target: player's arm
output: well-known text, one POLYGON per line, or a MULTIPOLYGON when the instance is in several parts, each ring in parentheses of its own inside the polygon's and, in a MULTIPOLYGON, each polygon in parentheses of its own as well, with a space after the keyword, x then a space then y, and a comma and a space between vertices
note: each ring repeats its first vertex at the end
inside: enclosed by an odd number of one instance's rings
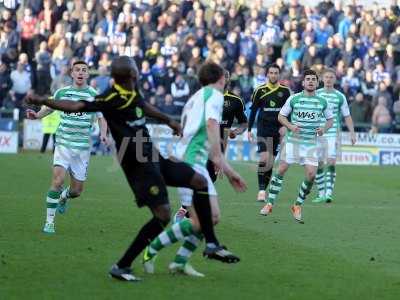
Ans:
POLYGON ((289 122, 288 117, 292 111, 291 101, 291 97, 289 97, 286 101, 284 105, 281 109, 278 115, 278 121, 285 127, 289 130, 297 133, 300 132, 300 127, 289 122))
POLYGON ((26 112, 26 116, 27 118, 32 120, 37 119, 41 119, 52 113, 54 110, 49 107, 45 106, 42 106, 40 110, 37 112, 31 109, 28 109, 26 112))
POLYGON ((155 119, 164 124, 168 125, 173 131, 175 135, 182 135, 182 129, 180 124, 163 113, 159 111, 156 107, 147 102, 143 102, 143 110, 146 116, 148 116, 155 119))
POLYGON ((341 114, 343 115, 347 129, 349 130, 350 134, 351 142, 353 146, 356 142, 356 136, 354 128, 354 124, 352 119, 346 98, 343 95, 344 99, 342 100, 344 100, 341 106, 341 114))
POLYGON ((97 119, 100 131, 100 139, 103 144, 108 145, 108 141, 107 136, 108 127, 106 119, 101 115, 102 116, 98 116, 98 119, 97 119))
POLYGON ((328 104, 323 113, 325 117, 326 121, 325 125, 326 126, 317 128, 316 132, 318 136, 321 136, 328 130, 333 126, 333 120, 334 122, 333 116, 334 118, 332 110, 328 107, 328 104))
POLYGON ((258 90, 260 89, 256 89, 253 93, 252 98, 252 105, 250 109, 250 113, 248 123, 248 138, 251 142, 253 139, 253 135, 251 131, 254 124, 255 118, 258 110, 259 110, 261 102, 259 99, 258 94, 258 90))
POLYGON ((48 107, 56 110, 60 110, 66 112, 77 112, 84 111, 85 105, 84 101, 57 100, 56 102, 53 98, 48 98, 40 97, 36 95, 28 95, 26 100, 27 104, 42 105, 44 105, 48 107))
POLYGON ((237 99, 240 101, 240 105, 238 105, 238 108, 235 113, 235 117, 239 125, 239 127, 235 129, 230 131, 230 135, 229 133, 230 138, 235 138, 236 136, 241 134, 248 128, 247 119, 245 112, 245 107, 243 102, 242 99, 237 99))
POLYGON ((216 170, 214 171, 218 172, 222 171, 227 177, 233 187, 239 192, 244 192, 247 187, 245 182, 237 172, 228 164, 223 155, 221 149, 220 144, 221 142, 220 137, 219 126, 219 122, 215 119, 211 118, 207 120, 207 129, 208 141, 210 145, 210 152, 209 159, 214 163, 216 170))

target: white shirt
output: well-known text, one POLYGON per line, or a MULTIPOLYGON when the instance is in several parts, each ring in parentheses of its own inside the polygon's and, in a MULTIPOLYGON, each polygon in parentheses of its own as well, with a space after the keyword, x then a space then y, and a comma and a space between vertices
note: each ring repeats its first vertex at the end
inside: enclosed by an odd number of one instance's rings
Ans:
POLYGON ((14 70, 13 72, 12 70, 10 77, 13 83, 12 90, 14 92, 20 94, 25 94, 31 89, 32 85, 31 81, 30 74, 24 70, 25 71, 19 72, 18 70, 14 70))

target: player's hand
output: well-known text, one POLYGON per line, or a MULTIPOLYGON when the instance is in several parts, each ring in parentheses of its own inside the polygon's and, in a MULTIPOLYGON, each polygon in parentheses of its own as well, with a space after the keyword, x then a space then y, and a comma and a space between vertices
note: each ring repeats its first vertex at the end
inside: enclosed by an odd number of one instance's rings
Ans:
POLYGON ((292 132, 296 133, 300 133, 300 127, 296 125, 291 124, 290 128, 289 128, 292 132))
POLYGON ((110 145, 109 144, 109 143, 108 139, 106 135, 100 135, 100 139, 101 143, 102 143, 106 146, 110 145))
POLYGON ((235 139, 237 135, 235 130, 230 130, 229 134, 229 138, 234 139, 235 139))
POLYGON ((168 124, 169 127, 173 130, 173 134, 175 135, 182 136, 182 129, 181 125, 177 122, 173 120, 170 120, 168 124))
POLYGON ((250 131, 248 131, 248 138, 249 142, 253 143, 254 141, 254 136, 252 132, 250 131))
POLYGON ((325 132, 324 128, 319 127, 319 128, 316 129, 316 132, 318 136, 322 136, 325 132))
POLYGON ((351 134, 351 141, 352 145, 356 144, 356 139, 357 141, 356 136, 356 135, 353 131, 351 134))
POLYGON ((234 171, 227 174, 226 174, 230 183, 235 190, 235 191, 240 192, 245 192, 247 188, 246 182, 244 180, 239 174, 234 171))
POLYGON ((32 120, 38 119, 37 112, 35 112, 35 111, 31 109, 27 109, 26 112, 26 118, 32 120))

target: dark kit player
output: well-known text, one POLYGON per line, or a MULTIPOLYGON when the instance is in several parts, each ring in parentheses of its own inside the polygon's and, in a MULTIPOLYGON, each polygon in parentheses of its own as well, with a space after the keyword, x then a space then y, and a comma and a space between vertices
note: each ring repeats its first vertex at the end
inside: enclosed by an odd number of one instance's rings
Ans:
POLYGON ((265 190, 269 183, 272 173, 274 158, 278 152, 278 146, 280 142, 280 135, 279 131, 282 125, 278 122, 278 115, 280 110, 290 95, 290 89, 284 86, 279 83, 280 73, 279 65, 272 64, 267 67, 267 72, 268 82, 258 87, 253 93, 251 111, 249 118, 248 129, 248 138, 251 143, 254 139, 251 131, 258 111, 257 126, 257 143, 259 156, 258 173, 258 181, 259 189, 257 201, 266 201, 266 196, 265 190))

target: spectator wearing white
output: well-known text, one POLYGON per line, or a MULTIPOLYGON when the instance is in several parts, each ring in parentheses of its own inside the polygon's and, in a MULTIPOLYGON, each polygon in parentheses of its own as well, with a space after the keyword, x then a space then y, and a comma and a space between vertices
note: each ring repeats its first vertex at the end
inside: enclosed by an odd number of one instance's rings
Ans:
POLYGON ((373 81, 376 83, 378 83, 385 80, 385 79, 390 78, 390 74, 386 71, 383 64, 382 63, 378 63, 372 75, 373 75, 373 81))
POLYGON ((165 38, 165 42, 164 46, 162 46, 160 51, 161 55, 165 57, 167 64, 168 67, 170 63, 172 55, 177 53, 178 51, 177 47, 173 45, 172 46, 171 37, 169 36, 165 38))
POLYGON ((22 102, 24 98, 28 92, 32 87, 31 77, 29 73, 25 70, 23 64, 19 63, 17 65, 17 69, 12 71, 10 76, 12 83, 11 94, 12 100, 14 103, 14 107, 19 108, 23 107, 22 106, 22 102))
POLYGON ((132 24, 137 22, 137 16, 136 14, 132 12, 132 8, 131 3, 125 3, 123 6, 122 12, 120 12, 117 19, 117 23, 124 23, 128 25, 132 24))
POLYGON ((181 112, 187 100, 190 93, 189 85, 188 84, 185 80, 182 75, 178 74, 175 79, 175 80, 171 85, 171 93, 173 97, 174 101, 174 105, 176 106, 179 111, 179 113, 181 112))

